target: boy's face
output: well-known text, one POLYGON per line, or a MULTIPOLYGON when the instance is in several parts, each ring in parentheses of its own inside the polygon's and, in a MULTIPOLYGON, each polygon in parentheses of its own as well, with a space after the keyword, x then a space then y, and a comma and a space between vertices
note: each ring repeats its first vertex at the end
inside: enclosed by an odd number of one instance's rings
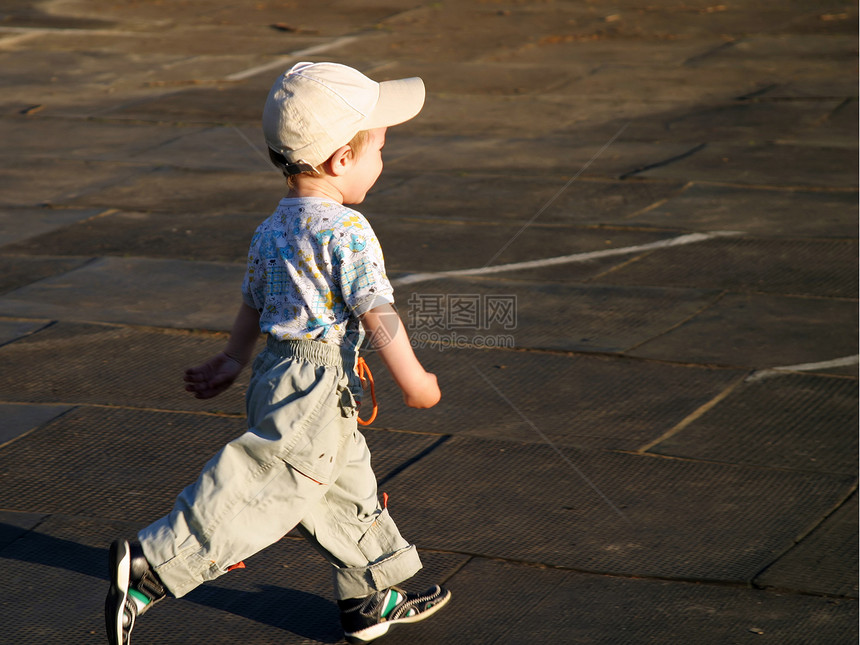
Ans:
POLYGON ((382 151, 385 141, 385 135, 387 128, 383 127, 369 131, 369 137, 368 141, 354 162, 353 166, 345 177, 346 181, 342 191, 345 204, 358 204, 363 201, 367 193, 377 180, 383 170, 382 151))

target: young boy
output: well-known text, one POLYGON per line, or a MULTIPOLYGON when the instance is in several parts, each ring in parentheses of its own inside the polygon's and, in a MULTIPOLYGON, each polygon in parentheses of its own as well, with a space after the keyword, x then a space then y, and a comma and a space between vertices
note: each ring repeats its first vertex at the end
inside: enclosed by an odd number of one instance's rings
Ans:
POLYGON ((252 239, 241 305, 224 351, 185 373, 186 389, 200 398, 214 397, 229 387, 249 361, 261 330, 268 335, 266 349, 256 358, 247 394, 248 432, 225 446, 206 466, 196 482, 181 492, 171 513, 139 532, 136 540, 116 540, 110 547, 110 587, 104 608, 110 645, 128 645, 136 618, 169 594, 180 597, 281 538, 295 526, 330 561, 343 629, 348 642, 365 643, 385 634, 393 623, 422 621, 450 600, 450 592, 437 586, 422 594, 407 593, 394 586, 414 575, 421 566, 415 547, 401 537, 386 508, 380 506, 367 445, 356 424, 361 393, 357 349, 366 332, 411 407, 428 408, 441 399, 435 376, 423 369, 413 352, 402 323, 393 308, 393 290, 385 275, 381 249, 366 218, 342 204, 359 204, 380 175, 386 128, 413 118, 424 104, 424 85, 418 77, 377 83, 352 68, 332 63, 299 63, 280 77, 271 89, 263 114, 263 127, 271 159, 288 177, 289 192, 269 219, 260 225, 252 239))

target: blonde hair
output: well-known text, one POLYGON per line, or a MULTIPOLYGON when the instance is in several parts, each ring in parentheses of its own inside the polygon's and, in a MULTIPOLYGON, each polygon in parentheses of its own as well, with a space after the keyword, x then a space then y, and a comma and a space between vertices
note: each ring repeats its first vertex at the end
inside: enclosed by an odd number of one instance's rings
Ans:
MULTIPOLYGON (((351 148, 355 156, 360 155, 370 139, 368 130, 364 130, 356 133, 347 145, 351 148)), ((327 174, 324 169, 325 161, 312 171, 286 176, 286 182, 289 189, 293 189, 297 187, 297 178, 303 176, 313 177, 327 174)))

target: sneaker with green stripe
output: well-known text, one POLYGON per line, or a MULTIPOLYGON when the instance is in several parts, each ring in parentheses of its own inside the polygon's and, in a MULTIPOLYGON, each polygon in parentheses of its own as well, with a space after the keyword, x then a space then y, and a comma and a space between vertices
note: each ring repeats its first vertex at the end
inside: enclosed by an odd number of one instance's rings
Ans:
POLYGON ((167 596, 167 592, 150 567, 139 543, 135 541, 118 540, 111 543, 109 559, 110 586, 105 603, 105 615, 107 635, 110 645, 130 645, 131 634, 138 616, 144 613, 154 604, 167 596))
POLYGON ((395 587, 361 598, 338 601, 341 614, 341 621, 346 640, 353 644, 367 643, 386 634, 393 625, 401 623, 411 623, 423 620, 438 611, 450 600, 451 592, 439 586, 435 586, 422 594, 408 593, 395 587))

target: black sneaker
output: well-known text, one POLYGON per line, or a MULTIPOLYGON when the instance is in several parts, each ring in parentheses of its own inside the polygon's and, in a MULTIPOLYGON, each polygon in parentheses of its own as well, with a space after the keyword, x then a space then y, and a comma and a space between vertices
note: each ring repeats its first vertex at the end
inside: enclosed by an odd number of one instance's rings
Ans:
POLYGON ((393 587, 364 598, 337 601, 341 611, 341 621, 347 642, 355 644, 367 643, 387 633, 390 627, 398 623, 409 623, 421 621, 430 616, 443 607, 451 598, 451 592, 438 586, 434 587, 423 594, 407 593, 399 588, 393 587))
POLYGON ((136 618, 147 610, 155 603, 167 596, 167 592, 152 570, 143 554, 140 544, 135 541, 117 540, 112 543, 110 549, 110 586, 105 603, 105 618, 109 645, 129 645, 136 618))

